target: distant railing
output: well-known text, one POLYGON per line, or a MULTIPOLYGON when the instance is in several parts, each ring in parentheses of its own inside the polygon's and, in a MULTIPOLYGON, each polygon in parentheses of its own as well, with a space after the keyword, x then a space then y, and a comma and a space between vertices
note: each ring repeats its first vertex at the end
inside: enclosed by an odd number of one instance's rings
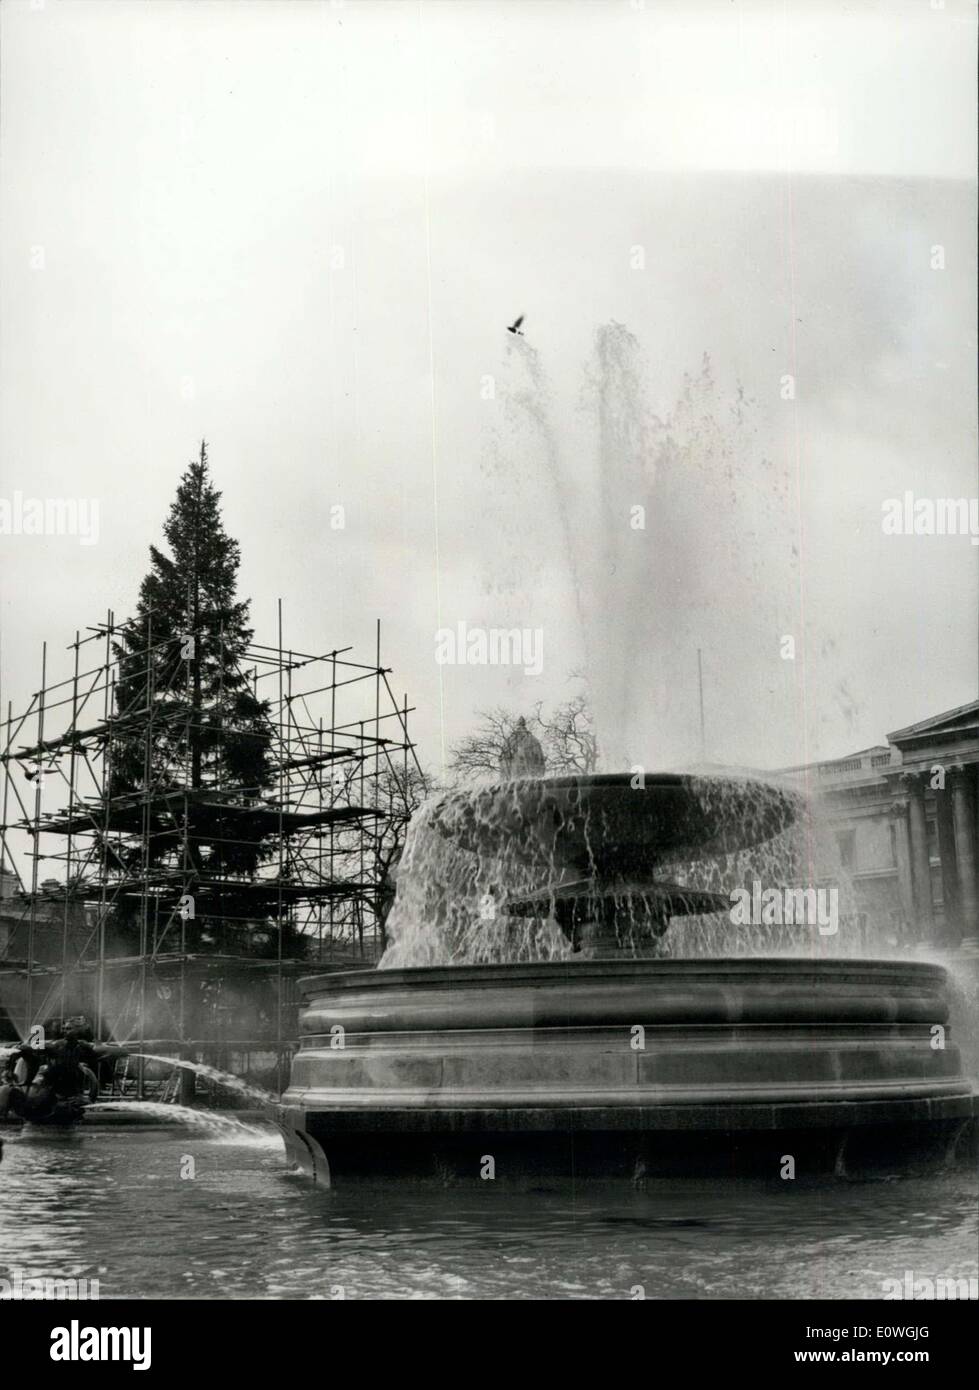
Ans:
POLYGON ((861 758, 852 758, 830 763, 822 763, 818 765, 818 776, 823 777, 829 777, 844 773, 859 771, 868 766, 874 768, 888 766, 891 762, 891 757, 889 753, 873 754, 868 761, 861 758))
POLYGON ((819 776, 831 776, 843 772, 854 771, 858 771, 862 768, 862 763, 860 759, 852 759, 834 763, 825 763, 819 764, 819 776))

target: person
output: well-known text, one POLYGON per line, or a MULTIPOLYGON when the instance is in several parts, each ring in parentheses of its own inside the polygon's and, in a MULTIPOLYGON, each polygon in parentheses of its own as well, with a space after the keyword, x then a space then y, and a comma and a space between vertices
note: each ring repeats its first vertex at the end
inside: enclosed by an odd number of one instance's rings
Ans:
POLYGON ((7 1054, 0 1089, 0 1120, 12 1113, 22 1118, 40 1122, 52 1118, 60 1104, 75 1103, 80 1110, 83 1101, 96 1099, 98 1094, 97 1067, 104 1057, 125 1055, 125 1049, 106 1044, 97 1045, 90 1041, 91 1030, 83 1016, 67 1019, 59 1035, 38 1048, 26 1043, 7 1054), (22 1084, 17 1081, 15 1067, 17 1059, 24 1062, 26 1077, 22 1084))

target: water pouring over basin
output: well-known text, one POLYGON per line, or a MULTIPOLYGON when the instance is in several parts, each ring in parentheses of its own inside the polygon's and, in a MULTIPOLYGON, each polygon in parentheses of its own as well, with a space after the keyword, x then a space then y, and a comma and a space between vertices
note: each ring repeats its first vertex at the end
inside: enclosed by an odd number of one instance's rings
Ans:
POLYGON ((673 917, 723 910, 731 901, 724 893, 673 881, 663 865, 698 855, 721 855, 771 839, 795 819, 798 801, 787 792, 752 779, 704 778, 664 773, 648 775, 608 774, 516 779, 474 792, 452 793, 437 803, 426 825, 427 831, 483 865, 492 865, 491 882, 506 916, 522 918, 552 918, 575 950, 597 958, 627 949, 637 957, 651 952, 673 917))
POLYGON ((318 976, 304 980, 300 1046, 279 1114, 292 1156, 323 1182, 344 1182, 365 1177, 477 1183, 491 1160, 494 1179, 517 1182, 622 1178, 640 1183, 657 1174, 753 1169, 777 1177, 782 1156, 791 1151, 801 1172, 841 1171, 876 1162, 944 1162, 964 1144, 975 1112, 972 1091, 949 1039, 946 972, 932 964, 807 958, 663 959, 661 937, 685 930, 674 918, 717 910, 729 901, 724 893, 678 880, 683 861, 732 854, 773 839, 792 823, 802 805, 795 796, 757 780, 656 774, 637 782, 628 775, 510 780, 496 787, 447 795, 421 818, 415 835, 473 865, 473 883, 497 882, 503 944, 509 923, 545 917, 564 933, 564 958, 470 965, 461 951, 490 926, 454 899, 448 913, 469 917, 440 935, 445 964, 318 976), (934 1047, 935 1026, 945 1030, 943 1048, 934 1047))
POLYGON ((453 793, 443 799, 432 819, 433 826, 461 847, 484 853, 502 853, 509 849, 531 863, 542 854, 551 854, 558 865, 599 876, 617 872, 627 874, 649 871, 669 853, 728 852, 772 838, 796 817, 798 806, 788 792, 753 779, 706 778, 660 772, 639 777, 629 774, 598 774, 517 780, 470 793, 453 793))

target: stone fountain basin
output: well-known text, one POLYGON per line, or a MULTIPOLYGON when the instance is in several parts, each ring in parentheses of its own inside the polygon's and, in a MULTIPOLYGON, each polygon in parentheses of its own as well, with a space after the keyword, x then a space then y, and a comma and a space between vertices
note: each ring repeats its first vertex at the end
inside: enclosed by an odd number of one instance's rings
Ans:
POLYGON ((479 790, 448 794, 432 814, 431 826, 462 848, 481 855, 514 854, 531 862, 544 858, 580 873, 598 876, 648 870, 667 855, 716 854, 743 849, 770 839, 795 820, 800 807, 794 794, 755 779, 724 777, 700 778, 684 774, 646 773, 640 786, 630 773, 616 773, 515 780, 479 790))
POLYGON ((947 980, 943 967, 919 962, 831 961, 787 958, 608 960, 354 972, 302 980, 301 1040, 281 1114, 300 1158, 319 1147, 331 1174, 406 1176, 448 1172, 471 1177, 480 1156, 498 1153, 510 1173, 625 1175, 670 1153, 686 1155, 694 1137, 725 1164, 739 1134, 767 1135, 783 1153, 790 1132, 800 1155, 822 1154, 862 1127, 887 1134, 886 1152, 921 1141, 948 1146, 975 1112, 971 1083, 962 1076, 956 1047, 932 1047, 934 1025, 948 1026, 947 980))

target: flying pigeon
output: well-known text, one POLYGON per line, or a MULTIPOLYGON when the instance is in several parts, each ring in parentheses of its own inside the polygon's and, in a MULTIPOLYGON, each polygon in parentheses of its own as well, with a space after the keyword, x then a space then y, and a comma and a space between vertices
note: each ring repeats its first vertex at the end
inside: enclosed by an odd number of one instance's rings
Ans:
POLYGON ((513 324, 507 327, 507 331, 518 336, 524 336, 521 327, 525 316, 522 314, 517 317, 513 324))

